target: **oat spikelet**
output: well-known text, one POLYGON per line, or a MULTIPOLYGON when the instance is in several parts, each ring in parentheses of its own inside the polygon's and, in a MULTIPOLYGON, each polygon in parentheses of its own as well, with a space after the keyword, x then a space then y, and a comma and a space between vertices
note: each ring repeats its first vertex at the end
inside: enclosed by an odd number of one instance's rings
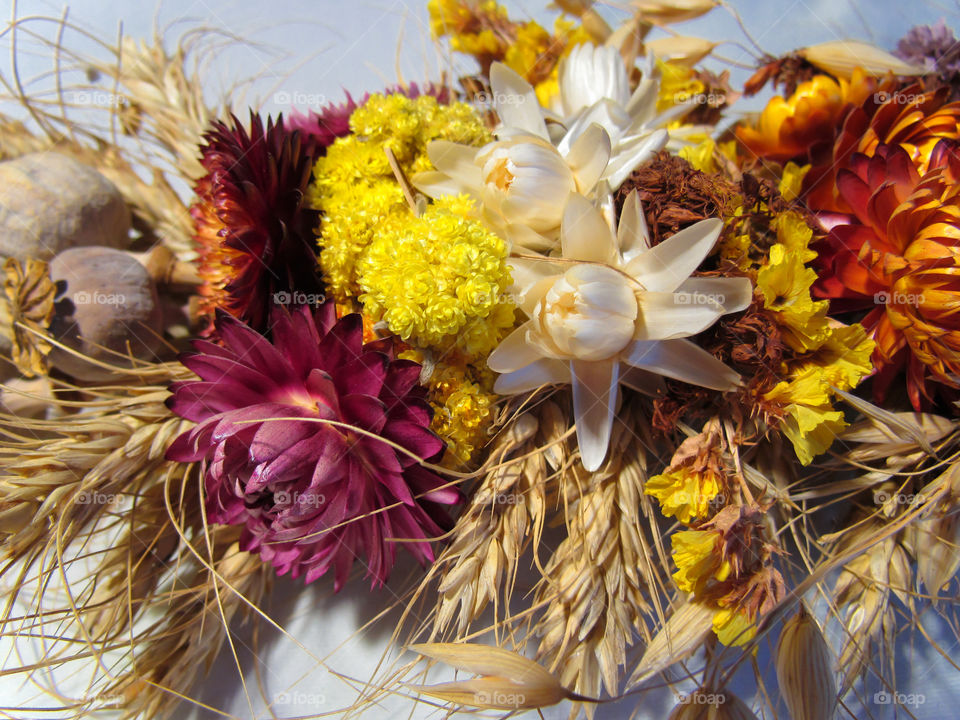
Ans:
POLYGON ((437 560, 436 567, 443 568, 438 590, 440 596, 434 621, 433 638, 441 637, 456 617, 455 637, 464 637, 472 623, 491 602, 497 604, 502 590, 503 602, 499 607, 508 608, 519 559, 531 543, 536 548, 542 533, 549 481, 548 458, 558 459, 558 451, 553 445, 566 427, 567 420, 557 404, 547 401, 516 419, 494 443, 490 456, 495 464, 479 483, 452 534, 453 539, 437 560), (545 445, 551 449, 541 451, 545 445))
POLYGON ((414 645, 409 648, 420 654, 446 663, 459 670, 475 673, 480 676, 471 680, 424 686, 411 686, 418 692, 452 703, 486 709, 496 709, 510 711, 547 707, 566 699, 585 700, 566 690, 554 675, 535 662, 516 653, 500 648, 468 643, 431 643, 414 645))
MULTIPOLYGON (((903 549, 895 539, 888 539, 876 544, 847 564, 839 576, 833 591, 834 602, 843 614, 844 640, 839 653, 838 666, 844 674, 840 695, 849 689, 866 668, 877 660, 881 665, 873 670, 882 676, 885 670, 883 663, 892 656, 893 638, 896 623, 889 590, 894 582, 900 587, 909 587, 901 573, 909 570, 909 562, 903 549)), ((842 552, 883 529, 879 523, 866 523, 857 529, 844 532, 834 552, 842 552)))
POLYGON ((834 658, 816 620, 801 603, 800 609, 795 616, 786 622, 782 628, 776 654, 776 671, 781 694, 794 720, 832 720, 837 706, 837 691, 833 663, 834 658))
POLYGON ((214 113, 203 100, 203 84, 196 75, 187 71, 187 50, 181 42, 170 55, 164 48, 161 38, 157 37, 150 43, 124 38, 120 48, 118 65, 104 68, 107 72, 114 71, 119 82, 131 99, 126 124, 129 132, 145 133, 171 154, 178 169, 186 180, 194 182, 206 173, 199 161, 197 150, 203 133, 214 118, 214 113))
POLYGON ((671 666, 689 657, 700 648, 712 631, 712 624, 716 609, 705 604, 696 603, 686 599, 678 604, 666 622, 649 643, 640 661, 628 681, 627 688, 632 689, 647 679, 671 666))
POLYGON ((535 629, 541 637, 537 655, 547 667, 559 673, 562 684, 581 694, 596 697, 603 686, 611 696, 617 693, 627 649, 637 636, 650 639, 647 619, 657 613, 650 598, 662 592, 665 561, 655 562, 657 554, 641 529, 641 515, 651 516, 653 512, 641 490, 646 474, 643 444, 633 433, 633 428, 643 428, 642 420, 630 416, 615 434, 606 466, 596 473, 588 474, 576 463, 564 480, 573 496, 567 500, 567 536, 551 557, 537 591, 537 602, 547 606, 535 629))

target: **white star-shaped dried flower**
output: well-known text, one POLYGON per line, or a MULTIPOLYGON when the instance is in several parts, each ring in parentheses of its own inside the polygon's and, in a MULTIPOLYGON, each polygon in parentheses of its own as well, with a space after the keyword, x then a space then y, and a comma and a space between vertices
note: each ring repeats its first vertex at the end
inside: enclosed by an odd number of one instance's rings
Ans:
POLYGON ((517 304, 530 318, 503 341, 488 358, 488 366, 499 374, 494 390, 504 395, 525 392, 547 384, 572 384, 577 439, 585 469, 597 470, 607 454, 620 382, 633 386, 631 375, 651 373, 722 391, 733 390, 739 382, 738 374, 687 338, 711 327, 722 315, 746 309, 754 292, 749 278, 712 278, 690 277, 714 246, 723 225, 719 219, 705 219, 652 247, 640 203, 635 190, 626 199, 616 235, 592 203, 580 195, 570 195, 561 224, 561 257, 522 257, 511 260, 517 304))

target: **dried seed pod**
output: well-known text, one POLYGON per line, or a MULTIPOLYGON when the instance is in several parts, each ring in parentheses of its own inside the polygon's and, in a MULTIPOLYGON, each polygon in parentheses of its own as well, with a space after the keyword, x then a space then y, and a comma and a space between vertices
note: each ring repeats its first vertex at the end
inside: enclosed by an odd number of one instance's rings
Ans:
POLYGON ((693 19, 705 14, 720 5, 716 0, 631 0, 630 4, 640 15, 644 20, 656 23, 674 23, 693 19))
POLYGON ((781 694, 794 720, 833 720, 837 703, 837 691, 832 654, 816 620, 801 603, 798 613, 786 622, 781 632, 776 654, 776 671, 781 694))
POLYGON ((127 246, 131 219, 130 213, 118 189, 106 178, 93 168, 54 151, 27 154, 0 164, 0 255, 24 261, 29 258, 47 260, 66 248, 95 245, 121 247, 127 246))
MULTIPOLYGON (((102 247, 85 247, 66 250, 54 257, 49 266, 51 280, 65 282, 65 290, 58 300, 49 331, 57 340, 93 360, 110 365, 125 365, 124 359, 116 353, 140 359, 155 359, 155 352, 162 342, 162 314, 155 285, 146 268, 131 255, 123 251, 102 247)), ((80 380, 91 381, 107 380, 114 375, 113 371, 55 346, 49 356, 50 364, 80 380)))

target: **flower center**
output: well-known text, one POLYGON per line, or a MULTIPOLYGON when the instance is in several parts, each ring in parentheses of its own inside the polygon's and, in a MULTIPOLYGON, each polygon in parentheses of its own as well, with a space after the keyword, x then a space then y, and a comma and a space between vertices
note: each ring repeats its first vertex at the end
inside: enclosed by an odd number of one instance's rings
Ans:
POLYGON ((581 264, 573 267, 557 280, 541 300, 533 313, 543 337, 557 357, 594 361, 613 358, 625 348, 633 338, 638 311, 638 305, 634 289, 622 274, 605 265, 581 264))
POLYGON ((492 184, 500 190, 505 192, 509 189, 515 178, 513 172, 514 166, 512 162, 509 158, 500 158, 494 165, 487 177, 487 182, 492 184))

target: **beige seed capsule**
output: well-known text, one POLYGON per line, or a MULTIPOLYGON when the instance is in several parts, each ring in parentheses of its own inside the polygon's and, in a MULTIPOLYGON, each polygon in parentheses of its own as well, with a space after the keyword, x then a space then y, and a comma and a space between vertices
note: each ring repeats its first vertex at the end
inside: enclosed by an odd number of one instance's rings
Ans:
POLYGON ((642 15, 643 19, 653 22, 665 23, 680 22, 701 16, 718 6, 717 0, 632 0, 630 5, 642 15))
POLYGON ((883 76, 889 72, 899 76, 923 75, 927 70, 922 66, 908 63, 890 54, 871 44, 859 41, 846 40, 823 43, 798 50, 799 55, 814 65, 842 79, 851 79, 854 69, 860 68, 869 76, 883 76))
POLYGON ((836 677, 833 668, 833 656, 816 620, 802 604, 796 615, 785 623, 780 635, 776 657, 776 669, 780 691, 793 720, 831 720, 834 716, 837 703, 836 677))

